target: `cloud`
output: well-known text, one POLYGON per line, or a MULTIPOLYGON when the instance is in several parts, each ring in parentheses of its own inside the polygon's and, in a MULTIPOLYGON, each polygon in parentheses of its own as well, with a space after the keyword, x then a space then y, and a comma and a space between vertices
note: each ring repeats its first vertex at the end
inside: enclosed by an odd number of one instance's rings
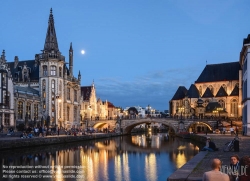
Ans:
POLYGON ((180 68, 178 69, 173 69, 154 71, 148 72, 142 75, 135 77, 129 81, 125 81, 120 77, 104 77, 96 80, 95 83, 96 88, 97 96, 103 100, 107 100, 111 102, 116 106, 120 106, 124 108, 130 106, 134 106, 139 105, 145 107, 149 104, 153 107, 157 109, 162 110, 168 109, 169 99, 170 101, 177 89, 180 85, 184 86, 188 89, 191 83, 197 79, 197 75, 193 73, 198 71, 194 68, 180 68))

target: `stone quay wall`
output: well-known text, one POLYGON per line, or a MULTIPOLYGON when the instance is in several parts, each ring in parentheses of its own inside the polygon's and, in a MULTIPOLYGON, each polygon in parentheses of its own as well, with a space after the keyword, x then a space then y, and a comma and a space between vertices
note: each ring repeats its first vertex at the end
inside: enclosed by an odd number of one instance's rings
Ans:
POLYGON ((122 134, 116 133, 109 133, 107 134, 96 134, 90 135, 70 136, 57 136, 41 137, 27 138, 23 139, 18 137, 14 138, 1 138, 0 141, 0 150, 5 150, 19 148, 23 148, 40 146, 58 144, 63 144, 68 143, 85 141, 89 140, 93 140, 97 139, 113 137, 118 136, 122 136, 122 134))

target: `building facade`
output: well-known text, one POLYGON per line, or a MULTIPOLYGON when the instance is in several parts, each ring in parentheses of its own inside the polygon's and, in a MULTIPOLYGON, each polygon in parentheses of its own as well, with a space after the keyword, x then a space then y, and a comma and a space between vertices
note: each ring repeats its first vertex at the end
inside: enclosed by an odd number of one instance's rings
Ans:
POLYGON ((250 65, 248 62, 250 59, 250 35, 249 33, 248 37, 243 40, 243 45, 242 49, 240 53, 240 59, 239 61, 242 68, 242 86, 243 90, 242 97, 242 106, 243 124, 243 130, 244 134, 249 135, 250 135, 250 91, 250 81, 247 79, 250 79, 250 75, 248 72, 249 69, 250 71, 250 65))
POLYGON ((26 127, 33 123, 43 125, 57 127, 55 126, 64 127, 75 127, 80 125, 80 118, 81 94, 80 89, 81 76, 80 71, 77 78, 73 76, 73 47, 71 42, 69 49, 69 58, 68 56, 69 67, 66 66, 67 63, 65 58, 59 50, 54 23, 54 16, 53 18, 52 8, 50 11, 47 31, 44 46, 42 53, 36 54, 34 60, 24 60, 20 61, 16 55, 13 62, 7 62, 11 78, 12 76, 14 87, 14 93, 15 117, 15 121, 19 124, 23 123, 26 127))
POLYGON ((196 117, 200 118, 221 117, 228 117, 238 119, 240 119, 242 115, 241 110, 241 94, 242 89, 241 82, 241 68, 239 62, 231 62, 229 63, 206 65, 206 66, 196 81, 187 90, 184 86, 180 86, 177 90, 170 102, 170 112, 172 116, 183 117, 196 117))

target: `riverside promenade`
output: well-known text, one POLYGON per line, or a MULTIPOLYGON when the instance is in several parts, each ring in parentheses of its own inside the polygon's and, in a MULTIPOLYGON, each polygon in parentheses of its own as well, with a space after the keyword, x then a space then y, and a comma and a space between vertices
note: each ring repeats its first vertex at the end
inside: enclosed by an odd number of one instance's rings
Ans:
POLYGON ((58 144, 62 144, 75 142, 79 142, 87 140, 92 140, 106 138, 118 136, 122 136, 122 134, 118 133, 92 133, 94 134, 83 135, 79 135, 75 136, 71 135, 61 135, 57 136, 57 135, 41 137, 26 138, 22 138, 15 136, 8 136, 0 137, 0 150, 5 150, 19 148, 23 148, 41 146, 58 144))
POLYGON ((202 177, 204 172, 212 170, 211 169, 210 164, 211 160, 215 158, 219 158, 222 162, 223 164, 221 165, 229 165, 230 163, 230 156, 236 154, 241 158, 241 157, 246 155, 250 155, 250 137, 248 136, 243 136, 239 135, 240 140, 239 144, 240 148, 239 152, 224 152, 223 150, 223 146, 228 142, 230 141, 235 137, 228 134, 225 135, 221 134, 209 134, 207 135, 203 134, 199 134, 201 135, 196 135, 196 138, 200 139, 205 141, 205 137, 210 137, 219 149, 219 151, 212 152, 204 151, 199 152, 194 158, 185 164, 179 169, 171 175, 169 176, 167 180, 170 181, 202 181, 202 177))

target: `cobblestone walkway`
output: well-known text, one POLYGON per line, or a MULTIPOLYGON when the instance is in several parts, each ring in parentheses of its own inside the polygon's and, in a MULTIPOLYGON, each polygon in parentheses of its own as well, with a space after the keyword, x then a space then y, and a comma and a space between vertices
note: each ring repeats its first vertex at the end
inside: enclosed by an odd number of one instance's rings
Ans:
POLYGON ((250 155, 250 137, 243 136, 239 136, 240 140, 240 145, 239 143, 240 148, 239 152, 225 152, 223 151, 223 147, 227 141, 228 142, 231 141, 234 137, 235 136, 227 135, 209 135, 207 136, 211 137, 212 141, 214 141, 216 145, 219 149, 219 151, 213 152, 208 152, 208 153, 203 159, 196 167, 190 175, 189 174, 188 180, 200 180, 197 178, 202 178, 203 173, 207 171, 211 170, 210 163, 211 160, 215 158, 219 158, 223 163, 223 165, 229 165, 230 163, 230 156, 234 154, 237 154, 240 158, 245 155, 250 155), (196 178, 198 179, 193 179, 196 178))

